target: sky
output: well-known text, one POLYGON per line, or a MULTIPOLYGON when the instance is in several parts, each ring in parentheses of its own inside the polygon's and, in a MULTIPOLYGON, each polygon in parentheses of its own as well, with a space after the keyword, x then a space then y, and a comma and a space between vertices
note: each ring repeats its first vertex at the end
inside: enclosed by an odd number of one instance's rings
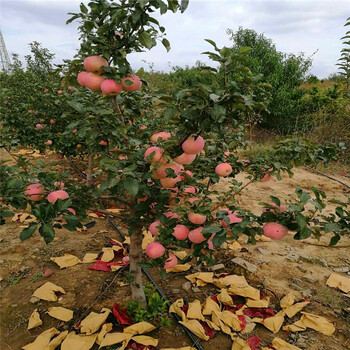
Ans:
MULTIPOLYGON (((190 0, 188 8, 183 14, 170 12, 159 17, 161 25, 166 26, 167 38, 173 47, 168 54, 161 44, 146 53, 132 54, 130 60, 135 71, 141 67, 147 68, 152 63, 155 70, 169 71, 173 66, 193 66, 197 61, 208 62, 205 56, 200 54, 204 51, 211 50, 211 46, 203 39, 213 39, 219 47, 232 45, 225 30, 229 29, 236 30, 239 26, 255 30, 272 39, 279 51, 296 54, 303 52, 307 57, 312 55, 313 65, 310 73, 322 78, 337 71, 336 62, 339 57, 342 47, 340 39, 345 33, 346 29, 344 26, 346 18, 350 16, 350 1, 346 0, 190 0)), ((69 17, 68 12, 79 12, 79 2, 89 3, 85 0, 0 0, 0 26, 9 55, 16 52, 22 58, 29 53, 29 42, 37 41, 56 55, 54 63, 61 63, 63 58, 72 59, 79 46, 77 23, 64 24, 69 17)))

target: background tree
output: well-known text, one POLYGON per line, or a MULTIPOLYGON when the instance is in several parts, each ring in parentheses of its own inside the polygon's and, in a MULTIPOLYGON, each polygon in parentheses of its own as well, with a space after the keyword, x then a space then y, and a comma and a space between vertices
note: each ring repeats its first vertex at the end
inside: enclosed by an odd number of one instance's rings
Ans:
MULTIPOLYGON (((345 46, 344 47, 341 51, 341 56, 338 60, 339 63, 337 63, 341 72, 342 76, 344 76, 346 83, 346 88, 349 92, 350 82, 350 31, 347 31, 345 36, 342 37, 341 40, 346 40, 341 43, 345 46)), ((350 17, 348 17, 344 26, 350 26, 350 17)))

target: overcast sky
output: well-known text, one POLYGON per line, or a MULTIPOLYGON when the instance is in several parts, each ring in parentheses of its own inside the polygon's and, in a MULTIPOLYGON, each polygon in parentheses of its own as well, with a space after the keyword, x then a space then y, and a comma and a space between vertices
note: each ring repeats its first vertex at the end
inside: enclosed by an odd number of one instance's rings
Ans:
MULTIPOLYGON (((155 69, 168 71, 170 66, 192 66, 197 60, 206 61, 201 52, 212 48, 203 40, 207 38, 213 39, 220 46, 231 44, 225 31, 229 28, 234 30, 241 26, 263 33, 274 41, 279 51, 290 53, 298 53, 303 52, 308 56, 314 53, 312 73, 322 78, 337 71, 335 64, 340 55, 341 45, 340 39, 345 33, 344 25, 347 17, 350 16, 350 1, 340 0, 190 0, 189 8, 182 14, 167 14, 160 17, 160 21, 167 29, 167 37, 173 47, 169 53, 160 45, 146 53, 134 54, 131 59, 134 68, 147 67, 143 60, 154 64, 155 69)), ((22 57, 29 52, 28 44, 33 41, 38 41, 56 55, 55 62, 59 63, 64 58, 72 58, 79 46, 76 24, 65 25, 69 12, 78 12, 80 0, 0 0, 1 29, 9 54, 17 53, 22 57)))

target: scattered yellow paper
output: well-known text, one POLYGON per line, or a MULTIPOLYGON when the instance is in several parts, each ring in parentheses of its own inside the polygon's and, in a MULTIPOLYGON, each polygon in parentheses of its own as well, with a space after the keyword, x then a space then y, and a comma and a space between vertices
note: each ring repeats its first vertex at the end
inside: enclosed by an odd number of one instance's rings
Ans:
POLYGON ((110 267, 112 272, 117 271, 125 266, 117 265, 113 265, 111 266, 110 267))
POLYGON ((258 241, 266 242, 270 242, 272 239, 269 237, 262 235, 260 236, 255 236, 255 239, 258 241))
POLYGON ((57 336, 53 338, 50 342, 44 349, 45 350, 55 350, 63 341, 67 336, 68 335, 68 331, 63 331, 65 332, 62 332, 57 336))
POLYGON ((245 297, 255 300, 260 300, 260 291, 257 289, 248 285, 249 286, 243 287, 242 287, 231 285, 231 286, 228 290, 229 293, 245 297))
POLYGON ((213 322, 207 319, 205 319, 205 321, 209 327, 217 331, 220 331, 220 327, 218 326, 213 322))
POLYGON ((70 254, 64 254, 64 256, 58 257, 52 257, 50 260, 54 262, 58 265, 59 265, 60 269, 62 269, 74 266, 82 262, 81 261, 81 260, 75 256, 70 254))
POLYGON ((120 343, 124 341, 128 341, 132 338, 133 334, 125 333, 120 333, 114 332, 116 333, 107 333, 100 343, 100 348, 102 347, 114 345, 120 343))
POLYGON ((212 322, 220 328, 222 332, 231 336, 232 338, 232 333, 230 327, 224 323, 221 319, 221 312, 213 312, 211 316, 212 318, 212 322))
POLYGON ((52 307, 48 309, 47 313, 52 317, 62 321, 66 322, 70 321, 73 317, 73 311, 65 308, 63 307, 52 307))
POLYGON ((186 256, 187 258, 188 253, 185 251, 173 251, 173 254, 181 260, 183 260, 186 256))
POLYGON ((143 238, 142 245, 142 249, 145 250, 148 244, 154 242, 155 237, 149 232, 146 230, 144 230, 143 233, 144 237, 143 238))
POLYGON ((36 308, 32 313, 29 319, 27 330, 29 330, 37 327, 41 325, 42 325, 42 319, 41 321, 40 316, 36 308))
POLYGON ((179 264, 172 268, 166 269, 167 274, 168 273, 173 272, 181 272, 189 270, 191 268, 191 264, 187 263, 185 264, 179 264))
POLYGON ((325 318, 324 317, 308 313, 302 312, 302 316, 300 320, 294 323, 293 325, 300 328, 310 328, 328 336, 330 336, 334 333, 335 329, 335 328, 334 324, 330 322, 325 318))
POLYGON ((249 350, 251 349, 247 342, 245 340, 238 338, 234 338, 234 341, 232 345, 231 350, 249 350))
POLYGON ((114 251, 112 247, 104 247, 103 249, 102 247, 103 254, 101 258, 101 261, 105 262, 109 262, 114 259, 114 251))
POLYGON ((88 335, 94 333, 99 330, 99 329, 105 322, 111 310, 103 308, 100 313, 91 312, 86 318, 81 321, 81 324, 80 329, 81 333, 85 333, 88 335))
POLYGON ((221 311, 219 306, 211 297, 207 297, 203 305, 203 307, 202 311, 203 315, 205 315, 210 316, 214 311, 219 312, 221 311))
POLYGON ((299 320, 293 324, 287 325, 283 327, 283 329, 284 331, 297 332, 305 331, 307 328, 307 327, 303 325, 303 323, 299 320))
POLYGON ((280 305, 283 309, 293 305, 295 301, 295 296, 291 293, 290 292, 282 298, 280 302, 280 305))
POLYGON ((110 332, 111 331, 113 327, 112 323, 105 323, 102 327, 97 337, 96 342, 99 346, 100 345, 102 341, 106 334, 110 332))
POLYGON ((201 304, 199 300, 192 301, 194 302, 189 303, 189 307, 187 313, 187 318, 192 319, 205 320, 204 316, 202 315, 201 308, 201 304))
POLYGON ((274 334, 278 332, 282 326, 284 321, 284 317, 282 313, 284 311, 277 313, 275 316, 269 317, 265 319, 264 318, 263 325, 274 333, 274 334))
POLYGON ((56 328, 50 328, 42 333, 37 337, 33 343, 28 344, 21 348, 24 350, 44 350, 46 346, 48 346, 50 341, 52 337, 60 333, 56 328))
POLYGON ((113 208, 114 209, 110 208, 105 210, 109 212, 109 213, 113 213, 118 214, 123 211, 123 209, 113 208))
POLYGON ((226 310, 220 313, 217 313, 217 315, 221 320, 224 323, 235 331, 242 331, 241 322, 236 314, 234 314, 231 312, 226 310))
POLYGON ((267 296, 266 298, 258 300, 254 300, 247 298, 247 299, 246 303, 247 307, 258 308, 268 308, 270 301, 270 297, 267 296))
POLYGON ((82 263, 92 263, 96 261, 97 259, 99 254, 95 253, 86 253, 83 258, 82 263))
POLYGON ((84 350, 88 350, 92 348, 94 344, 97 337, 97 334, 86 335, 84 334, 77 334, 74 332, 70 332, 68 335, 61 344, 61 350, 71 350, 75 349, 84 350))
POLYGON ((186 327, 188 329, 194 334, 198 336, 200 338, 207 341, 207 340, 211 339, 205 333, 205 331, 201 324, 196 320, 188 320, 186 321, 179 321, 179 323, 186 327))
POLYGON ((196 348, 188 346, 184 347, 178 348, 163 348, 159 350, 196 350, 196 348))
POLYGON ((133 336, 131 339, 137 343, 140 344, 147 346, 151 346, 156 347, 158 344, 158 340, 149 336, 139 335, 137 336, 133 336))
POLYGON ((214 285, 221 289, 224 288, 229 287, 232 285, 234 285, 238 287, 244 287, 248 286, 248 284, 244 276, 233 275, 229 275, 221 278, 217 278, 213 280, 214 285))
POLYGON ((46 283, 37 289, 33 294, 33 296, 43 300, 50 301, 57 301, 58 298, 55 292, 60 292, 58 293, 66 294, 65 293, 64 289, 50 282, 46 282, 46 283))
POLYGON ((153 331, 156 327, 153 325, 147 322, 141 322, 134 324, 125 328, 124 329, 124 333, 135 334, 142 334, 147 333, 153 331))
POLYGON ((223 304, 226 305, 233 307, 235 305, 231 297, 228 293, 227 289, 221 289, 220 293, 217 296, 217 300, 223 304))
POLYGON ((350 291, 350 278, 334 273, 332 273, 329 277, 326 283, 329 286, 333 288, 337 288, 344 292, 345 293, 349 293, 350 291))
POLYGON ((276 337, 276 338, 273 339, 271 345, 277 350, 301 350, 300 348, 290 344, 281 339, 276 337))
POLYGON ((236 241, 232 241, 232 242, 227 244, 227 248, 231 250, 237 251, 242 249, 242 246, 236 241))
POLYGON ((311 302, 307 301, 304 301, 306 302, 301 302, 294 304, 293 305, 288 307, 283 310, 286 315, 290 318, 297 314, 299 312, 307 305, 311 302))
POLYGON ((186 279, 190 280, 192 284, 196 284, 198 286, 203 286, 209 283, 213 283, 214 272, 198 272, 187 276, 186 277, 185 275, 186 279))
POLYGON ((169 311, 169 313, 175 313, 180 317, 182 318, 182 321, 186 321, 187 319, 187 318, 183 310, 180 309, 184 306, 184 302, 183 299, 178 299, 170 306, 169 311))

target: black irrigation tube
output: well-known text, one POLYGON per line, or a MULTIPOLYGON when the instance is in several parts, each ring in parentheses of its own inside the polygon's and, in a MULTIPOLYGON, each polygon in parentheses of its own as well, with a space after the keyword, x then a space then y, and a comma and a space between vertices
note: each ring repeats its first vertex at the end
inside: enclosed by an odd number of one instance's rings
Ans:
POLYGON ((319 171, 311 167, 307 166, 305 166, 308 170, 312 171, 318 174, 328 178, 341 184, 346 187, 350 189, 350 186, 339 180, 326 174, 319 171))
MULTIPOLYGON (((199 342, 199 338, 196 338, 192 332, 188 330, 185 326, 179 323, 179 322, 183 320, 175 313, 172 313, 172 314, 176 320, 180 325, 184 331, 191 340, 193 342, 192 347, 194 347, 198 350, 204 350, 200 343, 199 342)), ((142 268, 142 272, 146 275, 147 279, 151 282, 161 296, 167 303, 168 310, 170 307, 171 303, 170 301, 160 287, 153 279, 152 277, 146 269, 142 268)), ((122 238, 124 240, 125 240, 125 236, 120 230, 110 216, 107 215, 107 220, 111 225, 118 233, 122 238)), ((68 160, 73 169, 78 173, 84 178, 88 177, 87 176, 87 175, 78 168, 76 166, 71 159, 71 157, 68 157, 68 160)))

